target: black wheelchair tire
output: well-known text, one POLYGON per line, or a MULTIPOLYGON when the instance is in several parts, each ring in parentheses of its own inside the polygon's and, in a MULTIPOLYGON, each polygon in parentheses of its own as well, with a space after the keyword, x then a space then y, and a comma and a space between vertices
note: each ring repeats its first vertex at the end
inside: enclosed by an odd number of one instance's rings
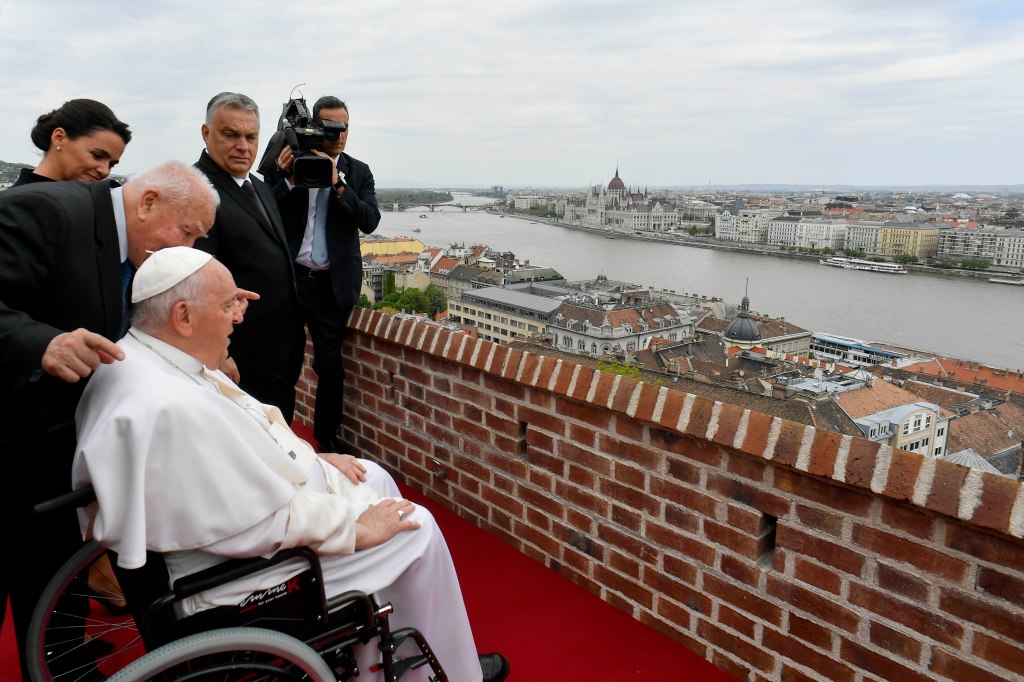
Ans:
MULTIPOLYGON (((95 592, 89 593, 88 586, 79 578, 91 566, 106 555, 106 550, 93 540, 81 547, 61 568, 48 583, 39 600, 31 618, 26 640, 27 676, 35 682, 59 682, 63 676, 54 674, 51 668, 55 654, 51 639, 55 636, 56 627, 51 628, 52 621, 58 613, 58 604, 65 594, 80 594, 95 599, 99 597, 95 592)), ((138 656, 145 652, 130 616, 123 615, 117 618, 117 623, 109 626, 127 634, 128 643, 121 647, 121 651, 138 646, 138 656)), ((90 680, 102 679, 102 674, 97 670, 90 671, 90 680)), ((78 679, 86 670, 76 669, 78 673, 63 679, 78 679)), ((89 627, 95 628, 103 626, 97 621, 89 621, 89 627)))
POLYGON ((143 656, 108 678, 108 682, 139 682, 146 680, 179 679, 172 674, 175 667, 187 667, 189 671, 188 679, 206 679, 203 665, 215 666, 219 671, 229 667, 232 674, 244 675, 251 673, 269 674, 273 680, 287 679, 323 682, 336 680, 331 669, 315 650, 296 638, 269 629, 238 627, 203 632, 174 641, 143 656), (238 656, 237 660, 221 661, 218 657, 225 654, 238 656), (265 661, 259 660, 258 654, 272 657, 265 661), (165 678, 160 676, 169 671, 173 676, 165 678))

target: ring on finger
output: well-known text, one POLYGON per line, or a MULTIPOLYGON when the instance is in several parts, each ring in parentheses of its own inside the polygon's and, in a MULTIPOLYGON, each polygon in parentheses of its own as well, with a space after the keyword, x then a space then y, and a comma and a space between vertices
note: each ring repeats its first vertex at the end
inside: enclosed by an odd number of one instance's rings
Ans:
POLYGON ((407 513, 403 510, 399 510, 398 513, 399 522, 403 520, 406 514, 407 513))

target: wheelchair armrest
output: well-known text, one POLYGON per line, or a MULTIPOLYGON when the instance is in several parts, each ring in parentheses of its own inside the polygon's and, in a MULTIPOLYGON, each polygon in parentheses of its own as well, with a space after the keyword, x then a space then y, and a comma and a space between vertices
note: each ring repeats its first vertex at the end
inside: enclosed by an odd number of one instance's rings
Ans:
POLYGON ((196 573, 185 576, 175 581, 172 588, 176 598, 180 599, 237 580, 296 557, 305 558, 317 579, 322 581, 318 554, 306 547, 301 547, 283 550, 268 558, 259 557, 232 559, 215 565, 196 573))
POLYGON ((94 489, 92 485, 88 485, 73 491, 39 503, 34 506, 34 514, 41 515, 67 508, 76 508, 85 506, 94 501, 96 497, 94 489))

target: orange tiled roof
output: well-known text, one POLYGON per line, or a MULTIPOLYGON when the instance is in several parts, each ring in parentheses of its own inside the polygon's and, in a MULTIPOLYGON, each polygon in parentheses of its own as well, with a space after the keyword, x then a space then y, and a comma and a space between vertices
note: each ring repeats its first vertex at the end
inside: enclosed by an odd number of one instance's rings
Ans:
POLYGON ((949 358, 936 358, 931 360, 924 361, 903 367, 904 371, 943 378, 949 378, 964 383, 977 385, 1024 394, 1024 371, 1001 370, 966 361, 949 358))
POLYGON ((414 253, 399 253, 401 254, 387 255, 382 255, 370 258, 372 261, 379 264, 415 264, 418 259, 418 254, 414 253))
POLYGON ((925 401, 912 393, 896 386, 888 381, 876 381, 870 386, 834 395, 835 400, 851 419, 857 419, 901 406, 925 401))
POLYGON ((1003 403, 990 410, 983 410, 963 416, 951 421, 946 452, 954 453, 969 448, 984 456, 1000 453, 1019 445, 1024 437, 1024 408, 1010 403, 1003 403))
POLYGON ((432 267, 431 272, 441 274, 449 272, 458 265, 460 264, 460 261, 451 257, 443 257, 432 267))

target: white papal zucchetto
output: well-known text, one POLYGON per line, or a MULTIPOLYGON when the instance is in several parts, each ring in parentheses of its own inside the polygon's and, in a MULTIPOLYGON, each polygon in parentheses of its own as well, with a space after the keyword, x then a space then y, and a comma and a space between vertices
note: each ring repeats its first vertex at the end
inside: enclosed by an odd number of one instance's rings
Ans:
POLYGON ((165 248, 152 253, 137 271, 132 284, 132 303, 137 303, 168 290, 194 273, 213 258, 210 254, 190 247, 178 246, 165 248))

